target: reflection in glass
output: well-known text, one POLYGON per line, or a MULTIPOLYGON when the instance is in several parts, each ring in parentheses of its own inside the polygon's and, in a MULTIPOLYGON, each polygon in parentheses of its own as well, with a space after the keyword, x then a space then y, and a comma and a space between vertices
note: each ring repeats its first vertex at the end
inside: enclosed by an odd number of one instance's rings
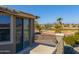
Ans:
POLYGON ((17 17, 16 20, 16 52, 21 51, 23 47, 23 28, 22 30, 23 26, 23 20, 21 18, 17 17))
POLYGON ((23 24, 24 25, 23 30, 24 36, 23 36, 24 38, 23 42, 24 40, 23 45, 24 48, 29 46, 29 20, 28 19, 24 19, 23 24))
POLYGON ((11 17, 7 15, 1 15, 0 13, 0 42, 6 41, 10 41, 10 23, 11 17))
POLYGON ((20 51, 24 48, 28 47, 29 45, 29 20, 27 19, 25 19, 17 17, 16 20, 16 52, 20 51))

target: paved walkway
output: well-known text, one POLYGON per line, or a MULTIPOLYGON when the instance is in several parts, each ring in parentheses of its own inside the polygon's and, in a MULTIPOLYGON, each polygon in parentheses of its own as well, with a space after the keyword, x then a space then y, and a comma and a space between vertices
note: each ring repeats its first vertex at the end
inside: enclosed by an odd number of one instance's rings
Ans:
POLYGON ((79 45, 76 45, 76 47, 74 47, 74 51, 75 49, 78 53, 79 55, 79 45))
POLYGON ((56 47, 52 47, 44 45, 38 45, 38 46, 31 50, 30 53, 31 54, 50 54, 55 53, 56 49, 56 47))

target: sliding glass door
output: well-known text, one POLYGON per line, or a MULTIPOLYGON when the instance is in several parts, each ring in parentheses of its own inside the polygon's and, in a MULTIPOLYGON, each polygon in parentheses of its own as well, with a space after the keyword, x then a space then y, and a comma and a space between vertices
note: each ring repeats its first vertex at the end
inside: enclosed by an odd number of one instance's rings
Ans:
POLYGON ((16 52, 21 51, 23 48, 23 22, 22 18, 17 17, 16 20, 16 52))
POLYGON ((29 24, 29 19, 24 18, 26 19, 20 18, 16 18, 16 52, 20 51, 24 48, 28 47, 30 43, 29 38, 29 27, 30 29, 29 24))
POLYGON ((29 20, 28 19, 24 19, 23 22, 23 46, 24 48, 28 47, 30 42, 29 39, 29 20))

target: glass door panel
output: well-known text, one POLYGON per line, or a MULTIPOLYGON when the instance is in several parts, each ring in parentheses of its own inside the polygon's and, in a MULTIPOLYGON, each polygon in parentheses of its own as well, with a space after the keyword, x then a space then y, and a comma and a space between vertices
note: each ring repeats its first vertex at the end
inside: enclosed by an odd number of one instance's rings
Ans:
POLYGON ((16 52, 21 51, 23 48, 23 20, 20 18, 16 18, 16 52))
POLYGON ((23 24, 24 25, 23 28, 23 46, 24 48, 29 46, 29 42, 30 44, 29 39, 29 20, 28 19, 24 19, 23 24))

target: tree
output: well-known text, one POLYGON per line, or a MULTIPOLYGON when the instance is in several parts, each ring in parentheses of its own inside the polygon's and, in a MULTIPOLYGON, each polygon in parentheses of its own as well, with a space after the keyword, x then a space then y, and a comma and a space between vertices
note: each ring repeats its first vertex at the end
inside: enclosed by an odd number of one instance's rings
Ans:
POLYGON ((52 26, 52 24, 45 24, 45 28, 46 30, 50 30, 52 26))
POLYGON ((56 19, 57 23, 55 25, 55 32, 57 33, 61 33, 62 28, 63 30, 62 18, 60 17, 56 19))
POLYGON ((36 21, 35 22, 35 29, 39 31, 40 32, 41 32, 41 28, 42 29, 40 24, 36 21))
POLYGON ((62 24, 62 22, 63 18, 60 17, 58 18, 57 19, 58 24, 62 24))

